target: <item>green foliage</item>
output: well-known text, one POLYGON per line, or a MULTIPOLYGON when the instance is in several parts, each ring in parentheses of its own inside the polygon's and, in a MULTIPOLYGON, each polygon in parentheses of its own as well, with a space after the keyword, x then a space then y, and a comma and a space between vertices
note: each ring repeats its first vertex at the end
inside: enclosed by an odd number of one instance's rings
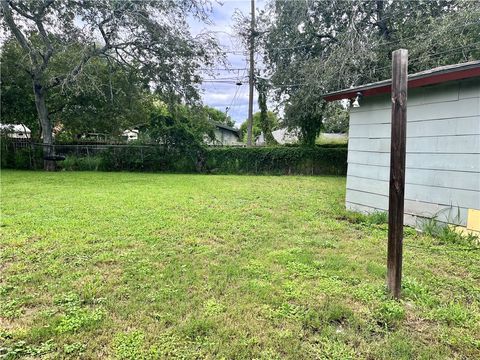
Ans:
POLYGON ((64 313, 59 319, 58 323, 55 329, 59 334, 72 332, 74 333, 83 330, 95 327, 103 319, 105 314, 102 309, 94 309, 86 307, 82 300, 74 293, 68 293, 55 299, 55 303, 60 306, 64 313))
MULTIPOLYGON (((50 89, 47 105, 51 109, 50 120, 57 128, 57 139, 72 140, 83 133, 94 132, 104 133, 117 136, 125 129, 134 125, 146 123, 148 119, 148 104, 150 100, 148 88, 143 78, 136 72, 129 68, 124 68, 103 58, 95 58, 86 64, 76 80, 75 86, 63 88, 55 87, 50 89)), ((33 138, 40 139, 40 130, 34 96, 32 89, 31 76, 25 71, 26 66, 26 60, 18 43, 14 39, 9 38, 1 54, 2 67, 1 98, 1 114, 3 123, 22 123, 31 129, 33 138)), ((76 57, 81 48, 79 44, 73 44, 64 55, 55 60, 55 73, 62 73, 67 58, 71 59, 76 57)))
POLYGON ((31 79, 28 73, 22 68, 21 64, 23 55, 22 51, 18 45, 13 39, 8 38, 2 46, 2 50, 0 54, 0 59, 2 70, 0 86, 1 97, 0 98, 0 115, 2 124, 24 124, 31 130, 33 135, 39 135, 39 126, 34 96, 32 89, 31 79))
POLYGON ((66 156, 65 160, 62 161, 60 165, 61 169, 71 171, 94 171, 99 170, 102 164, 102 157, 98 156, 87 156, 83 157, 75 156, 69 155, 71 156, 66 156))
POLYGON ((390 78, 391 74, 391 52, 397 48, 409 49, 409 72, 413 73, 442 65, 458 63, 478 59, 480 55, 478 40, 480 9, 477 1, 365 1, 361 0, 345 1, 305 1, 273 0, 260 15, 258 23, 259 31, 258 40, 264 50, 264 62, 268 68, 276 100, 285 104, 285 123, 291 128, 301 127, 302 141, 306 144, 311 144, 323 125, 328 131, 344 130, 347 124, 342 113, 339 117, 326 116, 329 111, 322 103, 322 97, 325 93, 390 78))
MULTIPOLYGON (((133 142, 123 146, 111 146, 92 156, 77 156, 72 153, 58 163, 61 169, 69 171, 135 171, 158 172, 203 172, 212 173, 292 175, 296 174, 309 175, 317 175, 321 174, 340 175, 346 174, 347 149, 344 145, 318 146, 309 148, 297 146, 242 148, 232 147, 208 148, 199 142, 199 138, 184 124, 179 125, 169 117, 160 117, 167 124, 151 130, 150 134, 160 134, 170 146, 166 145, 147 145, 140 142, 133 142), (169 125, 171 120, 173 125, 169 125)), ((2 152, 2 168, 35 169, 30 164, 30 154, 29 149, 15 151, 11 150, 2 152)), ((41 164, 41 152, 37 147, 35 151, 37 164, 41 164)), ((371 223, 381 222, 383 215, 378 214, 376 220, 372 218, 371 223)))
POLYGON ((21 311, 20 315, 2 319, 0 331, 0 358, 52 358, 223 359, 384 359, 399 358, 450 359, 455 358, 476 359, 480 357, 480 293, 478 284, 480 251, 463 251, 464 246, 449 243, 435 248, 423 245, 436 241, 428 236, 405 231, 403 301, 397 304, 388 299, 382 268, 386 268, 386 229, 382 225, 358 224, 339 220, 340 209, 344 206, 345 178, 332 176, 255 176, 80 172, 1 171, 1 264, 0 305, 21 311), (103 311, 103 320, 62 333, 56 330, 64 318, 82 318, 84 312, 103 311))
POLYGON ((346 109, 340 104, 336 102, 331 102, 326 105, 324 118, 323 125, 323 132, 328 133, 347 133, 349 126, 349 114, 347 109, 346 109))
POLYGON ((65 344, 64 346, 64 350, 65 354, 69 355, 76 354, 80 354, 85 351, 86 347, 83 343, 75 342, 76 343, 69 344, 65 344))
POLYGON ((228 115, 226 113, 219 110, 215 108, 213 108, 209 106, 204 106, 203 109, 207 114, 209 120, 215 123, 223 124, 232 127, 236 126, 235 125, 235 121, 228 115))
POLYGON ((104 151, 99 155, 100 159, 99 169, 105 171, 172 171, 174 167, 180 164, 174 160, 181 160, 168 153, 163 146, 149 146, 145 145, 135 146, 134 144, 130 144, 123 147, 111 147, 104 151))
POLYGON ((11 139, 2 136, 0 139, 0 144, 1 168, 26 169, 40 169, 43 165, 43 155, 41 149, 37 147, 31 147, 31 146, 15 148, 13 143, 12 143, 11 139))
POLYGON ((222 148, 210 149, 208 152, 206 166, 209 171, 217 173, 230 173, 239 174, 243 173, 258 174, 302 174, 307 175, 330 174, 341 175, 346 174, 346 160, 347 152, 346 148, 330 148, 314 147, 310 148, 296 147, 263 147, 261 148, 222 148))
POLYGON ((389 300, 383 302, 380 307, 376 310, 375 314, 375 318, 380 326, 391 329, 399 325, 399 324, 405 317, 405 310, 403 305, 397 301, 393 300, 389 300))
POLYGON ((268 87, 266 81, 262 79, 257 79, 256 84, 257 89, 258 93, 258 102, 260 110, 260 117, 259 121, 261 130, 264 135, 264 140, 266 145, 274 145, 277 143, 275 139, 272 134, 273 127, 275 127, 275 123, 272 120, 271 116, 268 112, 267 103, 267 99, 268 87))
POLYGON ((469 327, 480 321, 480 317, 476 315, 463 306, 457 302, 452 301, 451 303, 443 304, 439 307, 431 311, 429 315, 430 318, 444 322, 449 325, 465 326, 469 327))
POLYGON ((7 360, 25 357, 38 358, 42 357, 47 354, 54 352, 56 348, 56 345, 52 339, 50 339, 42 343, 37 346, 29 345, 24 341, 19 341, 9 347, 5 348, 0 348, 0 355, 7 360))
POLYGON ((129 333, 120 333, 115 336, 114 341, 114 350, 117 358, 123 360, 135 360, 143 358, 144 334, 138 331, 134 331, 129 333))
POLYGON ((364 214, 359 212, 344 210, 339 216, 340 219, 348 221, 355 224, 378 225, 386 224, 388 221, 388 211, 375 211, 368 214, 364 214))
MULTIPOLYGON (((253 140, 259 137, 262 131, 262 126, 261 113, 257 112, 253 114, 253 123, 252 130, 253 140)), ((275 113, 271 111, 267 111, 267 116, 264 123, 263 127, 268 127, 271 131, 275 130, 279 128, 279 122, 278 118, 275 113)), ((240 125, 240 131, 241 139, 246 143, 248 121, 246 120, 240 125)))
MULTIPOLYGON (((478 236, 474 234, 464 234, 456 231, 454 226, 448 224, 439 220, 439 214, 436 214, 430 218, 424 218, 420 219, 417 225, 423 233, 432 237, 442 244, 466 244, 476 246, 480 245, 480 240, 478 236)), ((459 219, 459 214, 453 218, 449 219, 448 218, 449 222, 458 223, 459 219)))
POLYGON ((324 110, 326 106, 326 102, 322 98, 318 90, 304 89, 306 90, 300 90, 296 93, 291 95, 290 101, 285 108, 285 124, 291 129, 299 128, 300 132, 300 141, 303 145, 310 146, 314 146, 316 140, 319 135, 322 128, 323 128, 324 110))

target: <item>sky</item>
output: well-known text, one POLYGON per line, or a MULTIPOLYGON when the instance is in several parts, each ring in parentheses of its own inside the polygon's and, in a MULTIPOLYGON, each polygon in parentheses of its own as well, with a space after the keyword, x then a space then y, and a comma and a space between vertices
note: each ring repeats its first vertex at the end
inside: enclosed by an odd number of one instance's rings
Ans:
MULTIPOLYGON (((204 74, 204 79, 209 79, 234 78, 229 83, 223 82, 204 82, 201 87, 203 103, 224 112, 228 109, 228 113, 235 122, 238 128, 247 117, 248 113, 248 56, 247 51, 243 46, 237 36, 235 36, 233 26, 234 22, 233 17, 235 10, 237 9, 247 16, 250 16, 250 0, 223 0, 222 3, 212 2, 213 9, 210 15, 213 24, 209 24, 201 23, 193 19, 189 20, 193 35, 202 31, 211 31, 225 51, 233 51, 235 53, 227 52, 227 66, 219 64, 216 69, 224 68, 235 69, 231 71, 221 70, 215 70, 213 74, 204 74), (240 86, 236 85, 235 82, 242 82, 240 86)), ((256 0, 256 9, 261 9, 265 5, 265 1, 256 0)), ((257 94, 254 94, 254 112, 258 110, 257 98, 257 94)), ((256 65, 261 67, 261 56, 256 53, 256 65)))

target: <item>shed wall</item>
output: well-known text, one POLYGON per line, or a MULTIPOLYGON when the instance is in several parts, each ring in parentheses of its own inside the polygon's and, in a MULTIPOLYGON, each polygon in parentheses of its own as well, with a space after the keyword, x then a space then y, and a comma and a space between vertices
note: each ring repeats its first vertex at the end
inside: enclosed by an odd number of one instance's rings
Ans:
MULTIPOLYGON (((408 96, 407 115, 407 141, 405 205, 405 222, 410 225, 418 225, 418 217, 427 217, 438 216, 439 220, 466 226, 468 209, 480 209, 480 78, 471 79, 409 90, 408 96)), ((366 212, 388 209, 391 107, 390 94, 367 97, 361 101, 361 107, 352 109, 350 119, 346 204, 348 209, 366 212)))

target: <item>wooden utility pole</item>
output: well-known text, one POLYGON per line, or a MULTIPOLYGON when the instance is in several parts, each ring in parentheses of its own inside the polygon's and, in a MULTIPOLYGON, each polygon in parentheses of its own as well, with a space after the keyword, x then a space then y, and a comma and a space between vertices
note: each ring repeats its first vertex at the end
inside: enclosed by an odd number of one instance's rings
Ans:
POLYGON ((251 0, 251 17, 250 36, 249 40, 250 46, 250 54, 249 85, 249 104, 248 111, 247 134, 247 147, 251 147, 253 143, 252 139, 253 135, 252 133, 253 125, 253 107, 254 85, 254 48, 255 26, 255 4, 254 0, 251 0))
POLYGON ((390 170, 389 199, 388 238, 387 273, 387 287, 392 297, 398 299, 401 291, 402 261, 404 209, 405 170, 406 152, 407 99, 408 79, 408 51, 404 49, 400 49, 392 52, 392 82, 391 93, 392 101, 391 134, 390 170))

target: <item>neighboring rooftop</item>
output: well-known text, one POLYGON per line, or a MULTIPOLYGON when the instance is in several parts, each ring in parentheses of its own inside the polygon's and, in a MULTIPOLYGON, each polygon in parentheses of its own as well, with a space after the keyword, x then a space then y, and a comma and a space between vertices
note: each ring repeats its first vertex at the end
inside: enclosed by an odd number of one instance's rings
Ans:
POLYGON ((214 124, 216 127, 224 129, 229 131, 234 132, 238 134, 240 133, 240 130, 226 125, 220 123, 214 122, 214 124))
MULTIPOLYGON (((408 75, 408 88, 412 88, 441 83, 449 81, 458 80, 476 77, 480 77, 480 60, 458 64, 443 66, 408 75)), ((329 93, 324 96, 325 100, 330 101, 355 98, 358 92, 362 92, 362 96, 370 96, 379 94, 388 93, 391 91, 391 79, 381 81, 360 86, 329 93)))

